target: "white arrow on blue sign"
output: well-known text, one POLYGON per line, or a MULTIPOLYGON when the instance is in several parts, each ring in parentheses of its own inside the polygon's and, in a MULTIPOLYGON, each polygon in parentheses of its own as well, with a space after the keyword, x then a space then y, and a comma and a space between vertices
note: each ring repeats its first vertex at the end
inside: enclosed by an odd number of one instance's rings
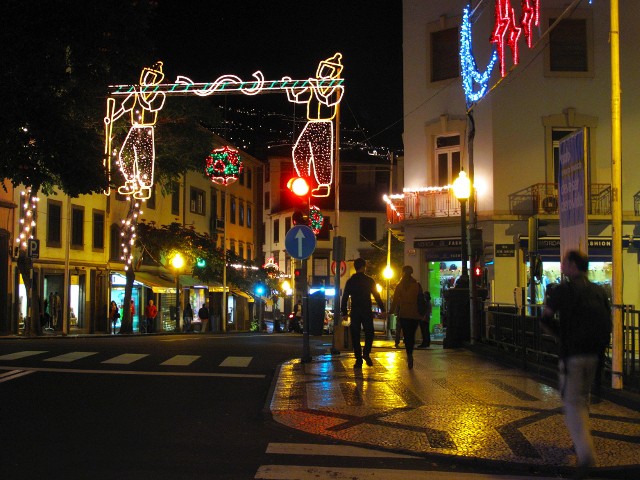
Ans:
POLYGON ((300 259, 307 259, 314 251, 317 243, 315 235, 310 227, 303 225, 296 225, 287 232, 285 239, 285 249, 293 258, 300 259))

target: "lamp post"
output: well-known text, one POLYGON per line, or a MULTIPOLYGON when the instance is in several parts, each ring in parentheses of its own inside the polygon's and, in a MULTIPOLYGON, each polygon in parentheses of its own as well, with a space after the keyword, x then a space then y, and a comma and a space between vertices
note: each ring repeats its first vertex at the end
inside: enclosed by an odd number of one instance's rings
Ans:
POLYGON ((461 287, 468 288, 469 284, 469 278, 467 265, 468 261, 467 238, 466 203, 470 196, 471 186, 470 181, 465 172, 462 169, 453 184, 454 194, 461 204, 461 250, 462 270, 461 277, 458 284, 461 287))
POLYGON ((180 269, 184 266, 184 260, 182 256, 177 252, 172 258, 171 263, 175 270, 176 280, 176 317, 175 332, 179 334, 180 330, 179 307, 179 293, 180 289, 179 282, 179 273, 180 269))
POLYGON ((386 327, 386 336, 387 340, 391 340, 393 338, 391 333, 390 322, 391 318, 390 307, 390 281, 394 275, 394 271, 388 263, 383 272, 383 276, 386 280, 386 310, 387 314, 386 327))

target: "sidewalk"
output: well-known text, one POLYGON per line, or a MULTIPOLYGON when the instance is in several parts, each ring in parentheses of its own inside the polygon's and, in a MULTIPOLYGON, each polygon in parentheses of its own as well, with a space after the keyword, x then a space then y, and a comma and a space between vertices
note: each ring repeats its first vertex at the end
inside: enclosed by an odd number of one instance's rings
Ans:
MULTIPOLYGON (((414 370, 407 369, 405 350, 393 348, 392 340, 375 339, 372 355, 374 366, 353 370, 354 355, 347 351, 333 357, 329 352, 306 363, 296 359, 283 364, 276 379, 269 411, 275 421, 292 428, 360 446, 394 451, 461 465, 476 465, 503 470, 570 476, 575 460, 571 441, 564 423, 558 391, 528 372, 502 364, 466 349, 445 349, 436 344, 425 350, 414 350, 414 370)), ((640 478, 640 412, 606 400, 591 406, 591 418, 598 459, 594 477, 607 478, 640 478)))

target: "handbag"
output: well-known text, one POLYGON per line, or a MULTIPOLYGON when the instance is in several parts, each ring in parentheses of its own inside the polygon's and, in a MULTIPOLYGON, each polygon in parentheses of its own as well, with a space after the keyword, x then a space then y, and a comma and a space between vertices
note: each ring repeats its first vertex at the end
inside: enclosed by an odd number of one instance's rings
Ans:
POLYGON ((417 307, 418 313, 423 316, 427 314, 428 310, 428 304, 425 297, 420 284, 419 282, 418 284, 417 307))

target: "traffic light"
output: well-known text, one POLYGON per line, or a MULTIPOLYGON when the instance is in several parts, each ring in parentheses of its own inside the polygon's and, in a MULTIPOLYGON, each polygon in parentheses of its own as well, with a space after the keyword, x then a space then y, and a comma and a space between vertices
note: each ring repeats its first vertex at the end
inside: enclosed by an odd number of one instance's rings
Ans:
POLYGON ((287 184, 287 188, 295 195, 299 197, 308 197, 310 189, 309 185, 305 179, 301 177, 292 177, 287 184))
POLYGON ((309 221, 308 210, 307 211, 301 210, 295 210, 292 216, 292 221, 293 225, 308 225, 309 221))
POLYGON ((483 253, 484 247, 482 235, 482 229, 476 228, 469 228, 469 251, 470 255, 475 256, 481 256, 483 253))
POLYGON ((474 269, 474 270, 473 274, 476 279, 481 279, 483 275, 483 271, 482 267, 478 266, 477 265, 474 269))
POLYGON ((301 277, 302 271, 301 269, 297 268, 295 269, 294 270, 294 276, 297 280, 298 279, 301 277))

